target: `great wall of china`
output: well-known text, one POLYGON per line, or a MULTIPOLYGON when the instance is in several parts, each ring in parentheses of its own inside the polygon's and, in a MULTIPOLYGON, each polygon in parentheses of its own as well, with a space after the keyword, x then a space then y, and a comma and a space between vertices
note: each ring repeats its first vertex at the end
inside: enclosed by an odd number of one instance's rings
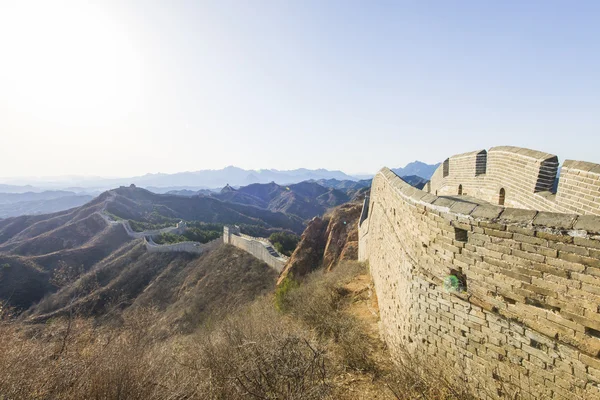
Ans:
POLYGON ((132 229, 129 221, 125 220, 114 220, 108 215, 103 211, 97 213, 110 225, 121 225, 124 229, 129 237, 137 239, 148 237, 155 236, 165 233, 181 234, 186 231, 186 226, 185 222, 181 221, 174 226, 155 230, 150 230, 141 232, 137 232, 132 229))
POLYGON ((282 271, 288 257, 279 253, 269 241, 265 238, 252 237, 241 233, 238 227, 234 226, 224 226, 223 236, 207 243, 203 243, 190 241, 170 244, 155 244, 153 237, 165 233, 181 234, 185 232, 186 228, 185 222, 181 221, 175 226, 156 230, 150 230, 141 232, 137 232, 132 229, 129 221, 123 220, 114 220, 103 210, 97 213, 110 225, 118 225, 122 226, 128 235, 135 239, 144 239, 144 244, 148 252, 156 253, 175 252, 185 252, 195 254, 201 254, 208 250, 212 250, 222 243, 230 244, 243 250, 253 255, 267 264, 278 272, 282 271))
MULTIPOLYGON (((477 397, 484 399, 600 399, 600 165, 575 161, 564 161, 556 186, 559 162, 556 156, 538 151, 506 146, 452 156, 441 164, 423 190, 414 188, 385 167, 373 179, 370 196, 366 197, 359 223, 359 260, 368 262, 379 302, 381 332, 394 358, 400 360, 406 357, 427 358, 427 365, 436 365, 441 377, 462 385, 477 397)), ((225 226, 223 237, 215 241, 231 244, 252 254, 280 272, 288 259, 277 253, 266 240, 242 235, 237 227, 225 226)), ((151 239, 153 231, 132 234, 144 238, 148 251, 183 251, 199 253, 213 245, 188 242, 158 246, 151 239)), ((163 231, 174 232, 177 226, 163 231)))
POLYGON ((600 393, 600 216, 600 165, 573 161, 564 161, 556 193, 552 192, 558 166, 557 156, 510 146, 452 156, 440 166, 424 190, 415 189, 386 168, 376 174, 359 223, 359 259, 369 263, 379 303, 382 333, 393 356, 399 360, 408 355, 428 359, 428 365, 437 365, 440 375, 467 388, 480 399, 598 399, 600 393))
POLYGON ((148 252, 155 253, 178 252, 185 252, 195 254, 201 254, 208 250, 213 249, 223 242, 222 237, 218 238, 207 243, 203 243, 191 241, 181 242, 169 244, 156 244, 152 238, 152 236, 145 236, 143 241, 148 252))

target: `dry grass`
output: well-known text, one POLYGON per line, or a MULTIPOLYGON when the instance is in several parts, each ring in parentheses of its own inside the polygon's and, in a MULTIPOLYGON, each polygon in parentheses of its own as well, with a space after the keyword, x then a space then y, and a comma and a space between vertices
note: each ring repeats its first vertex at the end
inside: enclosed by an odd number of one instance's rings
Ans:
POLYGON ((358 274, 364 274, 364 267, 351 262, 329 274, 316 273, 298 287, 286 293, 287 311, 283 313, 274 308, 272 296, 266 297, 216 323, 199 327, 194 333, 187 335, 176 334, 165 339, 159 332, 163 331, 161 313, 154 308, 138 308, 101 324, 89 318, 68 317, 52 320, 44 325, 27 325, 17 322, 0 322, 0 399, 306 399, 351 399, 366 398, 393 399, 433 399, 462 398, 452 388, 415 360, 396 367, 391 364, 377 339, 370 336, 360 321, 346 311, 357 300, 345 285, 358 274))

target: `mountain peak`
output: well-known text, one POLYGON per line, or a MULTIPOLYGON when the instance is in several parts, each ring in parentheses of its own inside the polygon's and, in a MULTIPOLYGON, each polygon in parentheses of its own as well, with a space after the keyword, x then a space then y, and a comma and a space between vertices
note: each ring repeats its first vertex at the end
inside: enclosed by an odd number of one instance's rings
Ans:
POLYGON ((226 184, 226 186, 219 192, 222 194, 226 193, 235 192, 236 190, 228 184, 226 184))
POLYGON ((409 163, 403 168, 395 168, 391 170, 399 176, 417 176, 426 180, 429 180, 437 168, 441 163, 433 164, 427 164, 418 160, 409 163))

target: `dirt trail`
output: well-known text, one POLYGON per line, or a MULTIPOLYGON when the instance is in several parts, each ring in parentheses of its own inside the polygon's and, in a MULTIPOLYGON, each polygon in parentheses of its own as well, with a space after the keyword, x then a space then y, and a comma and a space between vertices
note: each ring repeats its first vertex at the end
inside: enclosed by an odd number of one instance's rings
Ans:
POLYGON ((337 393, 335 398, 345 400, 353 399, 360 400, 397 400, 382 378, 388 372, 392 365, 389 354, 386 349, 385 343, 381 340, 379 333, 379 316, 377 298, 375 293, 371 276, 367 273, 355 277, 343 287, 348 291, 348 303, 346 312, 355 317, 363 326, 365 332, 368 336, 369 343, 364 344, 372 349, 371 356, 380 369, 380 374, 352 372, 342 375, 337 382, 342 388, 343 393, 337 393))

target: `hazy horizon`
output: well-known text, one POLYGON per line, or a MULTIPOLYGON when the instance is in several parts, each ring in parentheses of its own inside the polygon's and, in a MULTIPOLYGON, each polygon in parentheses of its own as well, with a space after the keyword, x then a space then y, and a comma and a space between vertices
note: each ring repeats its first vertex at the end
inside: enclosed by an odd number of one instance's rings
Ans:
MULTIPOLYGON (((92 180, 97 179, 123 179, 155 175, 169 175, 187 173, 193 173, 207 171, 220 171, 229 168, 243 168, 233 165, 229 165, 222 168, 214 168, 191 171, 179 171, 168 173, 159 171, 157 172, 149 172, 138 175, 123 175, 119 176, 95 175, 81 175, 75 174, 51 176, 46 175, 34 176, 0 176, 0 183, 5 183, 15 181, 39 180, 47 182, 72 179, 92 180)), ((322 168, 306 168, 301 167, 289 170, 284 170, 275 168, 243 169, 247 171, 274 171, 285 172, 305 169, 313 171, 316 171, 322 168)), ((328 171, 338 171, 352 176, 373 175, 378 171, 359 173, 348 173, 345 171, 338 169, 324 169, 328 171)), ((409 164, 394 167, 404 167, 409 164)))
POLYGON ((398 167, 417 159, 432 165, 454 154, 501 145, 521 146, 559 155, 560 160, 571 159, 600 163, 597 149, 600 145, 600 86, 599 3, 591 1, 572 3, 558 1, 502 2, 406 2, 318 1, 284 2, 265 0, 249 3, 228 0, 195 2, 107 1, 95 5, 73 0, 39 1, 27 0, 0 3, 0 88, 0 179, 71 175, 119 178, 148 174, 217 169, 232 165, 245 169, 291 170, 298 168, 340 170, 352 175, 373 173, 383 166, 398 167))

